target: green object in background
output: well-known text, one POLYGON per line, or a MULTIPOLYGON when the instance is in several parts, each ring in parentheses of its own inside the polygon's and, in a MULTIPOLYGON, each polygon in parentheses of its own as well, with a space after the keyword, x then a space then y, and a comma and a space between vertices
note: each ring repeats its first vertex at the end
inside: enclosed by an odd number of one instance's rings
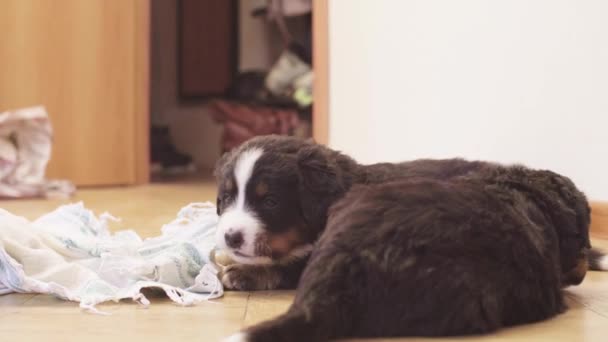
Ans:
POLYGON ((302 107, 306 107, 311 105, 313 102, 313 97, 311 93, 308 89, 304 88, 300 88, 295 91, 293 96, 295 101, 302 107))

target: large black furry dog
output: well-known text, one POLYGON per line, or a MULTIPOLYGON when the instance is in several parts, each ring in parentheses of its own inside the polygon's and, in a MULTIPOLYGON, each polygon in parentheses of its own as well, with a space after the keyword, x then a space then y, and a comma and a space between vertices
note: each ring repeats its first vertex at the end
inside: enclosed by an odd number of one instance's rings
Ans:
POLYGON ((240 263, 230 266, 223 275, 223 283, 229 288, 248 290, 298 287, 295 302, 286 314, 231 337, 229 341, 318 341, 346 337, 463 335, 489 332, 505 326, 538 321, 555 315, 564 310, 561 288, 582 282, 587 271, 591 247, 588 234, 590 211, 586 198, 569 179, 549 171, 461 160, 422 160, 398 164, 360 165, 347 156, 311 142, 290 138, 270 136, 253 139, 221 159, 216 172, 219 187, 218 204, 218 242, 240 263))

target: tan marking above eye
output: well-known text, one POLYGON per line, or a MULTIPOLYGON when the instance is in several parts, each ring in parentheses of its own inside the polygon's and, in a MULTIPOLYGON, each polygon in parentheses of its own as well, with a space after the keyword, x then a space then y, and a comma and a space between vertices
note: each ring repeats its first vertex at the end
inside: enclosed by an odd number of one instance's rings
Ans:
POLYGON ((256 186, 255 191, 257 195, 261 197, 267 194, 269 190, 268 186, 267 184, 263 182, 259 182, 256 186))

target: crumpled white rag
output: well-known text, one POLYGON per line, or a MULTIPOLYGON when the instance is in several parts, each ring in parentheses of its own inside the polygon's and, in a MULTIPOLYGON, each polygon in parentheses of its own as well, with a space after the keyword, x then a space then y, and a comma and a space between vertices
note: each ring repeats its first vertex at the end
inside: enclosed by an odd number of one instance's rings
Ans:
POLYGON ((45 170, 51 155, 52 132, 50 120, 44 107, 40 106, 5 112, 0 112, 0 197, 14 198, 31 197, 67 197, 73 194, 75 190, 74 184, 66 180, 51 180, 45 179, 45 170))
POLYGON ((222 297, 223 287, 217 276, 218 270, 214 265, 211 255, 215 247, 214 236, 218 218, 213 204, 208 203, 193 203, 181 209, 174 221, 162 227, 162 234, 157 237, 143 240, 133 231, 129 230, 110 233, 107 222, 114 217, 106 213, 98 217, 80 203, 62 206, 32 222, 0 208, 0 295, 14 292, 51 294, 66 300, 80 302, 81 308, 100 313, 94 308, 97 303, 131 298, 135 301, 147 306, 149 302, 141 292, 141 288, 160 288, 175 302, 182 305, 190 305, 206 299, 222 297))

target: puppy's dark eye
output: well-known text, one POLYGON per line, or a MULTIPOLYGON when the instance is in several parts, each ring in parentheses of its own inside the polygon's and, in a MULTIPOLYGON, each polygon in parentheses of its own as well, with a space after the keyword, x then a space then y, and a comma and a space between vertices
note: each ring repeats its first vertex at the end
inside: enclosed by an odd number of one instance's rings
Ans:
POLYGON ((265 207, 270 209, 275 208, 278 204, 278 203, 275 198, 271 197, 266 197, 265 199, 264 197, 263 203, 265 207))

